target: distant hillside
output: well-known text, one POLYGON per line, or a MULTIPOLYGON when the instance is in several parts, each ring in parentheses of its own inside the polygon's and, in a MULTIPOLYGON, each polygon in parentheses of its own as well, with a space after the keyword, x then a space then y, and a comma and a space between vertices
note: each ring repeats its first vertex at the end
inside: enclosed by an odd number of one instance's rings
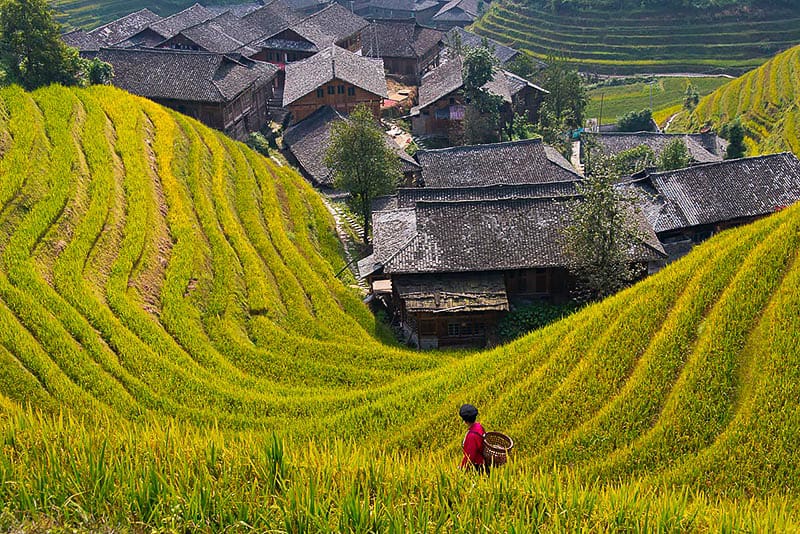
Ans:
POLYGON ((539 58, 563 54, 576 61, 583 70, 613 74, 640 72, 690 72, 738 74, 762 64, 776 53, 800 43, 800 4, 790 1, 772 8, 764 7, 711 8, 704 10, 665 10, 661 8, 595 8, 576 11, 566 9, 552 10, 545 2, 513 0, 497 0, 473 27, 476 32, 524 50, 539 58))
POLYGON ((0 410, 0 496, 4 530, 44 530, 212 532, 447 532, 796 531, 800 476, 800 355, 800 205, 753 224, 720 234, 659 273, 609 299, 510 344, 481 352, 420 352, 388 342, 359 296, 333 275, 343 267, 331 217, 318 194, 291 168, 262 156, 191 119, 113 88, 68 89, 55 86, 29 94, 15 87, 0 90, 0 410), (475 402, 488 429, 506 431, 517 441, 510 465, 481 480, 455 471, 465 427, 455 415, 462 402, 475 402))
MULTIPOLYGON (((76 0, 53 0, 51 4, 55 10, 58 19, 67 29, 77 27, 88 29, 95 27, 138 10, 146 8, 162 16, 170 15, 194 4, 196 0, 108 0, 98 1, 76 0)), ((203 4, 207 5, 226 5, 242 3, 242 0, 212 0, 203 4)))
POLYGON ((728 83, 701 100, 694 112, 689 115, 683 112, 673 120, 669 128, 674 131, 696 130, 710 122, 717 130, 726 123, 740 116, 746 129, 746 142, 748 146, 748 154, 753 155, 783 151, 790 151, 800 155, 800 45, 778 55, 762 66, 728 83))

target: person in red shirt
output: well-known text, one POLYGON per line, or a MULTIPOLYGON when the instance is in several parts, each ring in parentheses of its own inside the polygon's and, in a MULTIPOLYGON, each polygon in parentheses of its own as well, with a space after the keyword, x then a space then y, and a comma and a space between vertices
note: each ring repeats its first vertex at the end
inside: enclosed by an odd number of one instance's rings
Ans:
POLYGON ((472 404, 463 404, 459 410, 459 414, 468 428, 467 432, 462 443, 462 447, 464 455, 460 467, 462 469, 468 469, 472 468, 480 473, 489 474, 489 468, 483 455, 485 430, 479 422, 476 422, 478 411, 472 404))

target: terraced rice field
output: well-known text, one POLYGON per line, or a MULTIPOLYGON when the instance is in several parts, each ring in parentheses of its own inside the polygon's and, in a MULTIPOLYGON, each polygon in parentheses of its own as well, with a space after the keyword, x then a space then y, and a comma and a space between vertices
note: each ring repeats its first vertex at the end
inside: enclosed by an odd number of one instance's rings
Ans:
POLYGON ((707 123, 717 128, 739 116, 746 130, 746 142, 749 154, 753 155, 789 151, 800 154, 800 45, 778 55, 762 66, 732 81, 701 100, 692 114, 681 113, 673 122, 671 128, 676 131, 698 129, 707 123))
POLYGON ((582 70, 612 74, 624 74, 640 72, 687 72, 739 74, 764 63, 773 55, 800 43, 800 10, 793 8, 728 16, 698 13, 674 13, 659 11, 607 11, 555 14, 539 6, 538 2, 522 2, 515 0, 503 0, 495 3, 472 28, 476 32, 527 52, 538 58, 545 58, 550 55, 565 55, 577 63, 582 70))
POLYGON ((619 531, 792 530, 798 523, 800 398, 800 207, 790 208, 752 225, 720 234, 679 262, 618 295, 515 342, 484 352, 418 352, 393 345, 355 294, 333 276, 343 266, 331 219, 316 193, 294 172, 187 118, 110 87, 73 90, 53 87, 28 94, 15 87, 0 90, 0 397, 0 523, 3 529, 62 528, 97 530, 328 532, 413 531, 619 531), (517 441, 511 464, 486 479, 456 472, 463 426, 454 415, 462 402, 477 403, 486 427, 507 432, 517 441))
POLYGON ((672 108, 670 116, 682 108, 685 93, 688 83, 693 84, 700 96, 705 96, 729 81, 726 77, 674 77, 655 77, 649 82, 642 81, 616 86, 602 86, 590 89, 588 93, 589 101, 586 111, 586 117, 599 118, 602 110, 602 124, 612 124, 627 113, 631 111, 638 111, 648 108, 653 109, 656 116, 661 110, 672 108), (651 90, 652 92, 652 107, 651 104, 651 90))

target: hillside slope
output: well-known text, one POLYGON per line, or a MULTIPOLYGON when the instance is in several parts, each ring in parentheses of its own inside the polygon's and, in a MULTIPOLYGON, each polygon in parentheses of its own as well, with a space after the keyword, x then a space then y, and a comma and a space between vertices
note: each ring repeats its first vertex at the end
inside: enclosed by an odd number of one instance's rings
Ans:
POLYGON ((746 141, 750 155, 789 151, 800 154, 800 45, 775 56, 762 66, 728 83, 703 99, 691 114, 684 112, 677 116, 670 127, 674 131, 696 130, 710 123, 717 130, 726 123, 740 116, 746 131, 746 141))
POLYGON ((667 10, 663 8, 623 9, 612 8, 554 12, 535 1, 501 0, 495 3, 472 28, 476 32, 544 59, 550 55, 564 55, 577 63, 582 70, 609 74, 689 72, 738 74, 762 64, 777 52, 790 48, 800 42, 800 6, 739 11, 714 9, 707 11, 667 10))
POLYGON ((76 523, 86 528, 131 521, 173 529, 280 528, 287 531, 412 529, 527 529, 542 524, 558 529, 641 528, 643 524, 682 529, 728 524, 734 529, 796 525, 800 379, 800 206, 788 209, 756 224, 721 234, 679 262, 621 294, 511 344, 481 353, 417 352, 383 343, 370 312, 332 275, 341 265, 331 219, 316 193, 293 170, 278 165, 194 121, 110 87, 75 90, 53 87, 28 94, 15 87, 0 91, 0 371, 0 498, 15 521, 76 523), (477 486, 448 468, 458 457, 462 426, 454 416, 461 402, 476 403, 488 428, 505 430, 516 439, 515 465, 477 486), (732 498, 774 496, 745 506, 732 498), (716 503, 695 491, 726 499, 716 503), (286 449, 270 433, 284 436, 286 449))
MULTIPOLYGON (((168 16, 188 7, 195 3, 193 0, 104 0, 100 1, 74 0, 53 0, 52 5, 57 14, 58 20, 68 28, 76 27, 90 29, 124 16, 135 11, 146 8, 162 16, 168 16)), ((237 0, 215 0, 205 4, 210 5, 226 5, 243 3, 237 0)))

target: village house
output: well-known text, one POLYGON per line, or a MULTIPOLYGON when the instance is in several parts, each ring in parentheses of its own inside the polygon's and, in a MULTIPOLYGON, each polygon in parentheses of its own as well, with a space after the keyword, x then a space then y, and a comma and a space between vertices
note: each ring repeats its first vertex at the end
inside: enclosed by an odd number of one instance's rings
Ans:
MULTIPOLYGON (((288 28, 300 22, 305 16, 287 4, 284 0, 272 0, 272 1, 242 17, 244 22, 259 29, 264 37, 271 37, 288 28)), ((265 56, 262 60, 266 60, 265 56)))
POLYGON ((331 3, 321 10, 272 34, 267 34, 257 42, 251 44, 258 51, 251 58, 276 64, 281 68, 288 63, 305 59, 332 45, 354 52, 361 49, 361 33, 368 26, 368 22, 336 3, 331 3))
MULTIPOLYGON (((408 343, 424 348, 491 345, 495 343, 497 322, 515 306, 540 300, 558 303, 568 301, 573 283, 567 269, 569 262, 562 233, 570 223, 573 203, 581 201, 573 181, 532 185, 493 186, 476 188, 402 189, 393 197, 381 199, 373 213, 373 254, 358 263, 361 276, 369 280, 373 298, 383 300, 402 328, 408 343)), ((648 232, 642 216, 633 214, 645 230, 643 239, 630 256, 631 263, 640 265, 644 273, 650 263, 662 260, 665 254, 652 231, 648 232)))
POLYGON ((362 57, 337 46, 332 46, 305 60, 286 65, 285 85, 283 93, 283 106, 291 113, 293 122, 300 122, 321 107, 329 106, 342 113, 350 113, 357 106, 363 104, 370 108, 375 116, 379 117, 381 104, 388 95, 382 60, 362 57))
POLYGON ((234 59, 221 54, 154 49, 101 49, 98 55, 100 59, 113 65, 115 74, 112 83, 116 86, 164 105, 192 117, 237 139, 243 140, 249 132, 260 130, 267 123, 267 101, 272 93, 272 83, 278 70, 272 65, 243 58, 234 59))
MULTIPOLYGON (((298 167, 303 175, 313 184, 319 188, 333 193, 334 177, 323 161, 330 144, 332 126, 336 121, 345 120, 348 116, 328 106, 319 109, 300 122, 288 128, 285 132, 282 139, 287 155, 287 159, 298 167)), ((414 185, 420 170, 420 165, 387 135, 386 142, 395 152, 401 161, 405 185, 414 185)))
POLYGON ((422 75, 437 65, 439 53, 442 47, 441 40, 443 35, 441 31, 423 27, 412 21, 375 21, 368 26, 362 34, 362 56, 383 59, 385 69, 387 74, 407 83, 417 85, 422 75))
MULTIPOLYGON (((441 137, 451 139, 463 130, 466 102, 462 92, 464 84, 463 75, 463 61, 460 56, 452 58, 423 76, 418 92, 418 105, 413 108, 411 113, 412 131, 415 136, 441 137)), ((493 79, 486 83, 483 88, 489 92, 502 98, 501 119, 508 124, 516 114, 523 115, 532 123, 536 123, 542 99, 549 92, 524 79, 508 71, 498 69, 494 71, 493 79)))
POLYGON ((637 194, 644 214, 672 261, 688 253, 695 245, 728 228, 746 224, 785 208, 800 200, 800 161, 791 153, 777 154, 697 165, 674 171, 646 173, 633 177, 623 185, 637 194))
POLYGON ((444 3, 437 0, 336 0, 347 8, 352 7, 352 11, 368 20, 396 20, 408 22, 414 22, 426 26, 430 26, 432 18, 444 3))
POLYGON ((247 57, 254 56, 258 51, 247 45, 263 35, 259 29, 236 17, 231 12, 225 12, 210 19, 188 28, 184 29, 169 39, 161 43, 156 47, 178 50, 202 51, 225 54, 235 54, 247 57))
POLYGON ((448 30, 454 27, 465 27, 473 23, 482 15, 485 7, 489 5, 482 0, 450 0, 441 7, 431 19, 431 23, 436 29, 448 30))
POLYGON ((199 4, 194 5, 170 16, 157 20, 124 41, 115 45, 119 47, 142 47, 153 48, 174 37, 184 30, 214 18, 215 13, 199 4))
MULTIPOLYGON (((465 46, 470 47, 478 47, 483 46, 484 42, 488 45, 489 50, 494 54, 500 66, 502 66, 513 61, 523 54, 515 49, 504 45, 492 39, 475 34, 460 27, 454 27, 445 33, 443 37, 443 46, 451 48, 456 48, 465 46)), ((540 67, 544 68, 547 65, 542 61, 534 60, 540 67)), ((447 53, 450 51, 446 50, 442 53, 447 53)))
POLYGON ((642 146, 648 146, 658 157, 667 145, 676 139, 681 139, 687 148, 692 164, 712 163, 722 161, 727 146, 727 142, 713 133, 681 134, 674 134, 650 132, 609 132, 597 133, 583 132, 581 136, 581 161, 585 165, 593 150, 597 150, 608 156, 615 156, 623 152, 642 146))
POLYGON ((116 46, 137 34, 153 23, 162 20, 160 16, 147 9, 142 9, 96 28, 87 32, 81 29, 77 29, 63 34, 62 39, 67 45, 78 49, 82 57, 95 57, 102 47, 109 47, 116 46))
POLYGON ((433 150, 420 150, 414 155, 421 166, 421 184, 427 188, 453 188, 504 185, 522 185, 578 181, 583 179, 564 157, 554 148, 545 144, 539 139, 526 140, 480 145, 464 146, 433 150))

